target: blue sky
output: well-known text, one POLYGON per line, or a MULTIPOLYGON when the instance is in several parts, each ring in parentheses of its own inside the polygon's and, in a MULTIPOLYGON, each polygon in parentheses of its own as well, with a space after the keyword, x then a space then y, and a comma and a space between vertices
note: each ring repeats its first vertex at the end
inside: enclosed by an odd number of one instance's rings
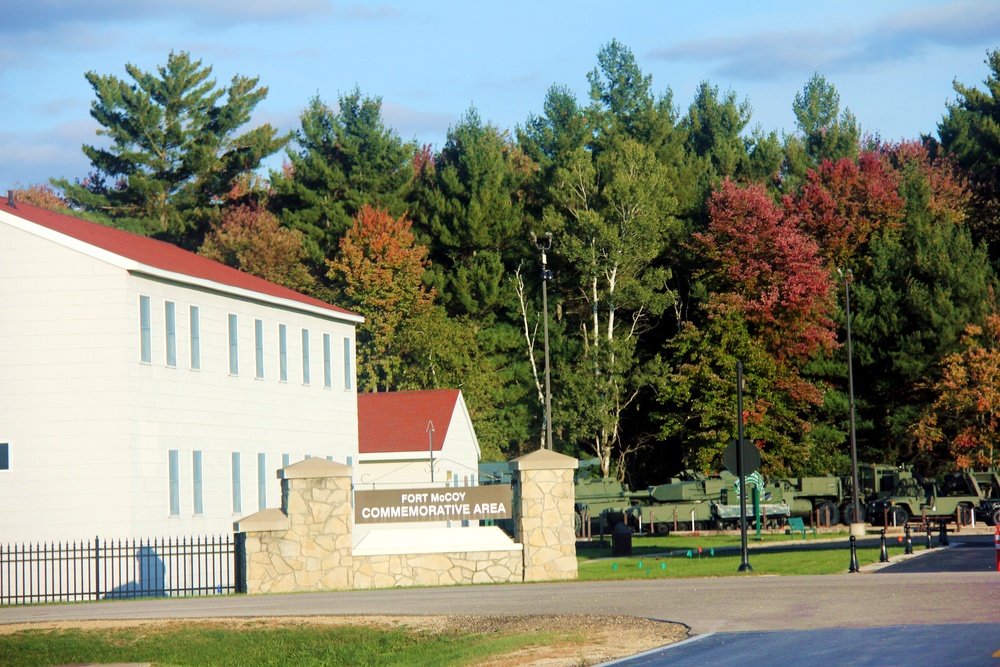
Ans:
POLYGON ((751 126, 794 133, 792 100, 815 71, 831 81, 865 130, 893 140, 933 133, 953 94, 952 80, 979 87, 989 72, 983 62, 988 50, 1000 47, 1000 3, 994 0, 734 1, 699 2, 558 0, 337 2, 330 0, 5 0, 0 15, 0 191, 57 177, 83 178, 90 168, 80 145, 100 143, 89 109, 94 96, 83 75, 88 71, 125 78, 126 62, 152 72, 173 51, 187 51, 211 67, 220 86, 236 75, 257 76, 269 92, 250 125, 269 122, 283 130, 298 128, 298 116, 314 95, 330 103, 357 85, 363 94, 382 97, 385 120, 404 138, 441 147, 448 129, 473 105, 482 118, 510 131, 541 110, 547 89, 554 84, 566 86, 587 102, 587 73, 596 66, 598 50, 615 38, 630 48, 658 94, 670 88, 682 113, 689 106, 698 83, 705 80, 750 102, 754 111, 751 126))

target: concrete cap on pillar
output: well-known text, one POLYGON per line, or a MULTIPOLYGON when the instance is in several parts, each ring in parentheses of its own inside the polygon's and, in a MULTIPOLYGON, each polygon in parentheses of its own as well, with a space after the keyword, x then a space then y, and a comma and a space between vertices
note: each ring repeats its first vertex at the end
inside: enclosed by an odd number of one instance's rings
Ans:
POLYGON ((540 449, 510 461, 509 464, 511 470, 541 470, 564 469, 577 469, 580 463, 577 459, 546 449, 540 449))
POLYGON ((276 475, 280 479, 312 478, 333 477, 352 477, 352 467, 322 458, 312 457, 278 470, 276 475))

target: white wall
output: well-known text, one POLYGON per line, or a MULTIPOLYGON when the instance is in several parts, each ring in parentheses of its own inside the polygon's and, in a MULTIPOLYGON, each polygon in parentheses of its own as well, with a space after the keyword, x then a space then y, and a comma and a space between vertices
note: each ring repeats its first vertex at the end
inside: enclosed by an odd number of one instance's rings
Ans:
POLYGON ((129 486, 120 482, 128 477, 128 380, 126 366, 126 275, 121 271, 0 223, 0 442, 10 443, 11 469, 0 474, 0 521, 2 541, 92 537, 96 529, 122 531, 130 522, 129 486))
POLYGON ((354 377, 345 390, 343 343, 345 336, 354 351, 354 326, 348 322, 250 300, 134 274, 0 223, 0 442, 10 442, 11 470, 0 475, 0 541, 59 540, 101 537, 151 537, 232 532, 232 521, 258 511, 257 454, 266 454, 266 507, 280 506, 276 473, 286 453, 294 463, 308 455, 328 457, 343 463, 357 454, 357 409, 354 377), (152 363, 140 363, 139 295, 150 296, 152 363), (164 302, 168 300, 176 304, 177 367, 166 367, 164 302), (169 516, 168 450, 179 451, 180 515, 169 516), (189 306, 199 306, 201 326, 201 370, 191 370, 189 306), (192 461, 196 449, 203 457, 204 514, 193 514, 192 461), (228 314, 239 316, 239 374, 229 374, 228 314), (242 512, 232 512, 231 453, 241 452, 242 512), (279 381, 278 324, 288 327, 288 382, 279 381), (264 325, 264 379, 255 378, 255 318, 264 325), (301 329, 310 329, 311 384, 302 383, 301 329), (324 388, 322 333, 331 334, 332 388, 324 388))

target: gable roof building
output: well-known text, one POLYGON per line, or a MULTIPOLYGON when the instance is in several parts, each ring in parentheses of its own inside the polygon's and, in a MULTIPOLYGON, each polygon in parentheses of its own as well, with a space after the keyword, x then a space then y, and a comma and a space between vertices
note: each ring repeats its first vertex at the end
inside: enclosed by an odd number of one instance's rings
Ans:
POLYGON ((0 202, 0 523, 4 541, 193 535, 231 532, 233 520, 280 503, 275 470, 309 456, 322 456, 348 465, 358 453, 358 410, 355 375, 355 327, 361 316, 158 241, 9 200, 0 202))
POLYGON ((359 450, 354 482, 357 489, 375 489, 438 486, 475 486, 481 452, 468 410, 460 389, 368 393, 358 394, 359 430, 359 450))

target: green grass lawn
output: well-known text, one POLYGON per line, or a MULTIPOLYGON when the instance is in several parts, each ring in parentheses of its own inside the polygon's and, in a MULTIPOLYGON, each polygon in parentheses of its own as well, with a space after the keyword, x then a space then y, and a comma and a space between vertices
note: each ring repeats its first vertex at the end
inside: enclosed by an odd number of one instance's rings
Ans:
POLYGON ((350 626, 328 626, 297 622, 164 622, 159 624, 107 629, 28 630, 0 636, 0 663, 6 667, 100 663, 148 662, 158 666, 221 666, 288 667, 292 666, 411 667, 463 666, 480 663, 489 657, 507 655, 521 648, 562 642, 575 643, 580 638, 556 631, 530 634, 437 632, 350 626))
MULTIPOLYGON (((632 544, 632 556, 627 558, 611 558, 611 546, 577 549, 580 580, 611 580, 647 578, 714 577, 748 574, 737 572, 741 562, 739 536, 700 536, 673 535, 666 537, 634 538, 632 544)), ((804 543, 820 541, 814 548, 772 552, 756 548, 792 543, 788 535, 762 535, 762 541, 751 540, 747 559, 755 575, 791 575, 847 573, 850 568, 850 549, 846 533, 821 534, 817 539, 810 533, 804 543)), ((856 548, 859 567, 878 562, 881 548, 856 548)), ((889 558, 905 553, 904 545, 894 537, 886 541, 889 558)), ((804 542, 799 536, 793 541, 800 546, 804 542)), ((914 550, 924 548, 914 541, 914 550)))

